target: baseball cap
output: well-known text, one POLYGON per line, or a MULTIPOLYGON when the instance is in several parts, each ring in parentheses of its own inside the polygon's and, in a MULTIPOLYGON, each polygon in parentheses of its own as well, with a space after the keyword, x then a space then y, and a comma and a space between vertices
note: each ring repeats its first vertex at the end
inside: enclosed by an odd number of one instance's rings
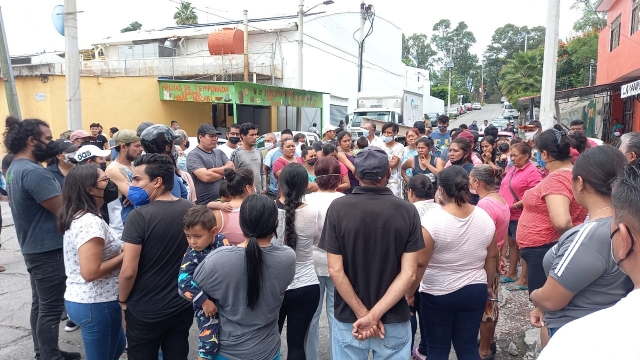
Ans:
POLYGON ((65 153, 67 154, 75 152, 78 148, 79 147, 69 140, 65 139, 58 139, 54 141, 58 144, 59 154, 65 153))
POLYGON ((77 150, 74 158, 77 162, 81 162, 92 157, 106 157, 111 154, 111 150, 100 150, 97 146, 93 145, 84 145, 77 150))
POLYGON ((133 130, 123 129, 124 130, 120 130, 113 135, 114 145, 114 146, 118 146, 124 144, 129 144, 141 140, 133 130))
POLYGON ((328 132, 333 131, 334 131, 338 128, 337 127, 330 124, 327 124, 323 126, 322 133, 323 135, 328 132))
POLYGON ((97 139, 93 136, 87 132, 83 130, 76 130, 72 132, 69 138, 72 142, 78 139, 85 138, 97 139))
POLYGON ((467 130, 465 130, 459 133, 457 137, 458 138, 465 138, 471 142, 475 142, 475 138, 473 134, 469 131, 467 130))
POLYGON ((149 127, 155 125, 151 122, 147 122, 142 122, 137 128, 136 132, 137 136, 139 136, 149 127))
POLYGON ((525 129, 523 128, 534 126, 538 128, 542 129, 542 126, 539 120, 531 120, 526 124, 518 127, 521 129, 525 129))
POLYGON ((358 177, 364 180, 380 180, 390 171, 389 158, 386 152, 379 148, 375 147, 367 147, 358 153, 354 163, 358 177))
POLYGON ((197 133, 199 135, 207 134, 210 135, 222 135, 222 133, 217 130, 212 124, 203 124, 199 126, 197 133))

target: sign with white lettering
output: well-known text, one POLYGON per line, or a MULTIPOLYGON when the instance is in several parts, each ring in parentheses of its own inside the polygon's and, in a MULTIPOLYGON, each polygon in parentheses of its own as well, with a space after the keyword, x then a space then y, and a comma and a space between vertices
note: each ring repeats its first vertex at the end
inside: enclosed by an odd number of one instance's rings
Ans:
POLYGON ((631 83, 623 85, 621 88, 621 98, 625 98, 630 96, 634 96, 640 94, 640 80, 638 80, 631 83))

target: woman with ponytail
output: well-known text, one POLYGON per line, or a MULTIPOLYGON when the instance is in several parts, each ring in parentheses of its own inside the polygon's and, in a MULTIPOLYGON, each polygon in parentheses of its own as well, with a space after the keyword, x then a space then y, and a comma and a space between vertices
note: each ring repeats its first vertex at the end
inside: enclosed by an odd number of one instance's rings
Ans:
MULTIPOLYGON (((444 207, 431 210, 428 215, 421 218, 424 239, 430 260, 420 284, 420 314, 424 316, 424 325, 428 357, 438 358, 448 358, 452 341, 458 359, 479 359, 477 336, 485 307, 487 298, 495 299, 496 295, 491 289, 492 281, 494 277, 498 255, 494 222, 484 210, 469 203, 470 193, 469 177, 466 170, 459 166, 454 165, 441 171, 438 177, 438 189, 435 197, 444 207)), ((424 354, 420 353, 420 358, 424 358, 424 354)))
POLYGON ((237 246, 220 247, 212 252, 196 269, 194 279, 204 293, 215 300, 221 324, 224 324, 224 331, 220 331, 218 351, 213 360, 240 359, 274 360, 280 358, 280 337, 277 326, 278 322, 278 312, 282 304, 285 292, 294 277, 296 256, 291 248, 284 246, 273 246, 271 243, 278 225, 278 211, 273 201, 266 196, 253 194, 246 197, 242 202, 239 214, 240 224, 245 240, 237 246))
POLYGON ((287 335, 288 357, 292 359, 305 359, 305 338, 318 305, 320 294, 319 281, 315 271, 313 257, 313 245, 319 242, 323 224, 321 211, 318 207, 305 205, 302 200, 308 185, 308 174, 303 165, 292 163, 283 168, 279 176, 280 197, 276 202, 279 209, 278 219, 279 225, 277 233, 277 240, 294 249, 296 253, 296 269, 294 279, 286 291, 279 318, 279 328, 281 332, 286 318, 287 322, 287 335))
POLYGON ((207 205, 213 211, 220 228, 219 232, 223 233, 231 245, 237 245, 246 240, 240 225, 240 207, 246 197, 256 192, 253 173, 250 168, 235 169, 224 169, 224 183, 231 199, 228 204, 230 208, 229 212, 221 210, 218 202, 212 202, 207 205))

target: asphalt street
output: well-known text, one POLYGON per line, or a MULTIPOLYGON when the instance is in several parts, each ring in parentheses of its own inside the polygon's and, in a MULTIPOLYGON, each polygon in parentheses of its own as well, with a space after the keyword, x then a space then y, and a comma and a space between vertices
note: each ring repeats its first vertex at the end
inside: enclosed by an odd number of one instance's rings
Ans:
POLYGON ((474 120, 476 120, 479 127, 483 122, 485 120, 489 120, 489 124, 495 118, 501 117, 502 109, 500 104, 488 104, 483 106, 481 110, 470 111, 454 120, 451 120, 449 128, 451 129, 459 127, 462 124, 471 125, 474 120))

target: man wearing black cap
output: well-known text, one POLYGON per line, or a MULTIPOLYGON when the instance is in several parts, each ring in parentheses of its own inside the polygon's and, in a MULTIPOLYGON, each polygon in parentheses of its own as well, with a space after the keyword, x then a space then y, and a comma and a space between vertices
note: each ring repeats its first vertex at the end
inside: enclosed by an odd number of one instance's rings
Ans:
POLYGON ((233 169, 234 165, 222 151, 215 148, 220 134, 211 124, 203 124, 198 129, 197 135, 198 139, 198 146, 187 155, 187 170, 192 175, 197 195, 196 205, 206 205, 210 202, 215 201, 219 198, 219 193, 220 183, 224 176, 224 171, 227 167, 233 169))
POLYGON ((61 188, 64 186, 64 182, 66 175, 76 166, 70 161, 79 147, 69 140, 63 139, 54 140, 58 145, 59 152, 57 156, 49 160, 46 170, 50 171, 59 183, 61 188))
POLYGON ((331 348, 333 359, 366 359, 371 350, 376 358, 410 358, 411 343, 410 334, 411 328, 408 302, 404 298, 407 294, 410 302, 426 267, 426 252, 418 212, 410 203, 394 196, 391 190, 386 187, 391 175, 391 171, 387 154, 379 148, 367 147, 358 154, 355 160, 355 167, 361 186, 355 188, 351 195, 335 200, 328 209, 319 247, 327 251, 329 272, 336 286, 335 315, 331 348), (339 343, 340 339, 352 338, 355 329, 357 340, 349 344, 339 343), (395 341, 392 349, 384 345, 387 338, 395 341))

